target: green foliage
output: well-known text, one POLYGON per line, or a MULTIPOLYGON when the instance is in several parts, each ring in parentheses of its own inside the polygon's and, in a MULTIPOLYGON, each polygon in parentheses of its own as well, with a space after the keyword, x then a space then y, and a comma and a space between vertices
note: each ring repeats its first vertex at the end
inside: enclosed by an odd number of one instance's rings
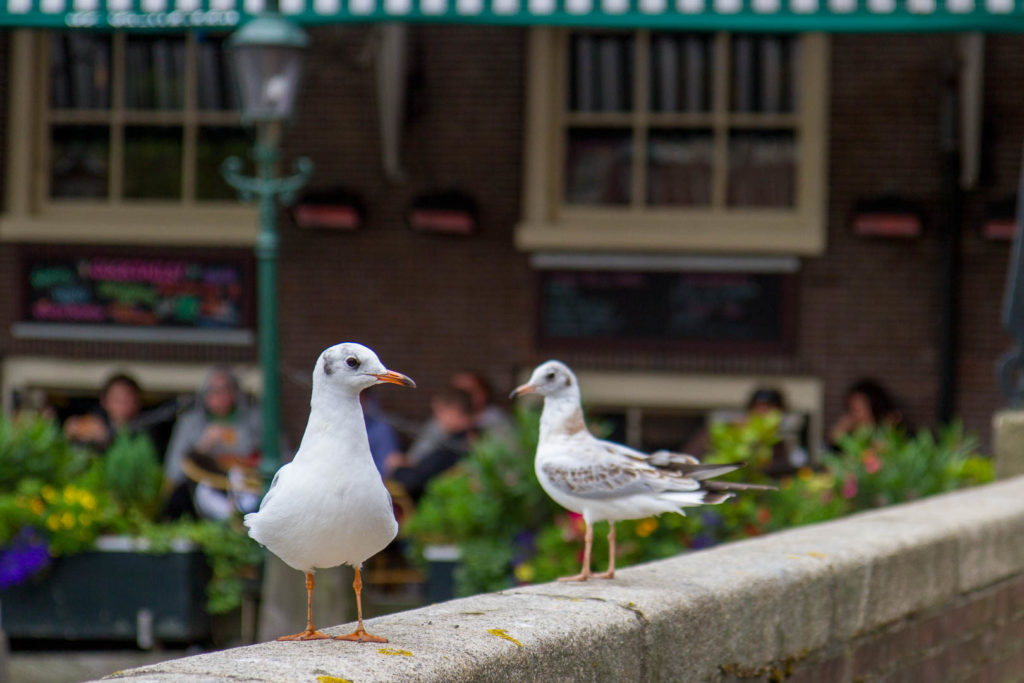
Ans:
POLYGON ((11 492, 23 478, 34 478, 46 483, 53 484, 66 481, 75 475, 85 470, 88 465, 88 454, 81 449, 73 446, 64 437, 58 425, 51 419, 38 415, 24 414, 15 419, 0 417, 0 492, 11 492))
POLYGON ((103 469, 103 477, 105 488, 128 510, 134 509, 149 515, 155 514, 158 508, 163 476, 156 451, 150 438, 144 434, 132 434, 127 431, 123 431, 118 434, 113 443, 102 457, 103 469))
MULTIPOLYGON (((764 472, 771 460, 781 418, 780 414, 753 415, 741 424, 715 424, 710 431, 712 450, 706 462, 746 462, 748 466, 723 478, 779 486, 777 491, 746 491, 719 505, 687 509, 688 516, 674 514, 617 523, 617 567, 671 556, 686 548, 696 549, 800 525, 828 520, 859 510, 908 500, 993 480, 990 460, 976 455, 976 441, 958 424, 912 436, 889 428, 845 438, 840 453, 825 456, 821 472, 805 468, 781 480, 772 480, 764 472)), ((519 427, 514 441, 482 440, 455 470, 432 481, 405 531, 419 548, 428 543, 457 543, 463 556, 456 574, 458 594, 463 595, 504 588, 514 582, 540 582, 579 572, 585 527, 581 517, 559 508, 543 492, 533 472, 539 417, 535 411, 518 414, 519 427)), ((594 568, 601 571, 607 554, 606 522, 595 526, 594 568)))
POLYGON ((258 567, 262 561, 262 551, 238 523, 226 524, 209 520, 194 521, 183 520, 164 524, 144 524, 139 527, 138 535, 148 540, 154 552, 168 552, 174 543, 187 540, 201 548, 213 575, 207 587, 207 610, 213 614, 225 613, 235 608, 241 603, 245 581, 255 579, 258 574, 258 567))
POLYGON ((912 436, 894 427, 883 428, 876 432, 861 430, 840 440, 840 453, 826 456, 825 465, 837 479, 837 492, 857 509, 888 505, 948 491, 959 487, 991 481, 994 477, 991 461, 976 454, 977 440, 966 434, 961 423, 956 422, 934 433, 925 429, 912 436))
POLYGON ((120 435, 107 453, 90 461, 87 453, 71 445, 51 419, 27 416, 16 419, 0 416, 0 548, 6 545, 26 526, 37 530, 45 537, 49 554, 54 557, 90 550, 100 534, 125 534, 149 539, 152 552, 168 552, 175 540, 188 540, 202 548, 213 573, 207 588, 208 610, 212 613, 228 612, 240 604, 245 579, 255 574, 263 553, 236 520, 229 524, 209 521, 157 524, 151 520, 157 510, 162 474, 153 445, 146 436, 120 435))
POLYGON ((558 508, 540 488, 533 470, 533 457, 538 437, 539 415, 536 411, 517 414, 517 427, 512 438, 495 436, 484 437, 475 444, 470 454, 450 473, 432 480, 420 500, 415 514, 404 530, 414 541, 420 553, 424 545, 434 543, 458 543, 462 548, 464 560, 456 575, 457 587, 461 595, 507 587, 512 582, 508 568, 519 552, 522 539, 517 538, 523 531, 540 528, 553 518, 558 508))

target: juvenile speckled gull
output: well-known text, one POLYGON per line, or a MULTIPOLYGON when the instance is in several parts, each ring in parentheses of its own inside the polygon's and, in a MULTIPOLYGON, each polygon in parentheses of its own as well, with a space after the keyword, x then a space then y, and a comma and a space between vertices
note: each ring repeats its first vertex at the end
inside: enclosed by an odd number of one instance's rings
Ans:
POLYGON ((373 462, 358 393, 373 385, 383 382, 415 387, 410 377, 386 369, 372 350, 351 341, 333 346, 322 352, 314 367, 310 415, 302 441, 292 462, 280 467, 258 511, 244 516, 251 537, 296 569, 305 573, 307 593, 307 627, 303 632, 277 640, 307 640, 331 638, 315 630, 312 618, 313 573, 316 569, 348 564, 355 568, 354 588, 357 602, 358 626, 354 632, 335 639, 387 643, 386 639, 367 633, 362 625, 360 564, 386 547, 395 538, 398 528, 390 497, 373 462))
POLYGON ((563 363, 552 360, 537 366, 527 383, 515 389, 511 398, 534 392, 544 397, 535 467, 540 484, 550 497, 564 508, 582 515, 586 524, 584 556, 581 574, 561 580, 586 580, 590 577, 613 578, 615 569, 615 521, 643 518, 667 512, 683 513, 682 507, 720 503, 732 495, 728 490, 769 489, 773 487, 706 480, 739 469, 743 464, 701 464, 694 456, 663 451, 647 454, 619 444, 595 438, 585 426, 578 382, 572 371, 563 363), (590 568, 593 526, 597 521, 610 521, 608 572, 593 575, 590 568))

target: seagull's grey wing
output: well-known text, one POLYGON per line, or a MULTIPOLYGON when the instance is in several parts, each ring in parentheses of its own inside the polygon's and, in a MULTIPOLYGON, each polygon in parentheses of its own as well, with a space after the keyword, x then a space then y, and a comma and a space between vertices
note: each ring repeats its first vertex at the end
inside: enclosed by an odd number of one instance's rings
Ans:
POLYGON ((648 482, 633 468, 615 464, 589 464, 569 465, 557 462, 543 464, 541 469, 552 485, 564 492, 576 496, 588 498, 609 498, 649 492, 652 490, 648 482))
POLYGON ((267 504, 274 496, 277 490, 276 488, 278 485, 283 473, 289 468, 291 467, 291 462, 283 466, 276 472, 274 477, 267 492, 264 496, 260 503, 259 510, 262 511, 267 504))
POLYGON ((692 455, 664 450, 657 451, 647 454, 610 441, 598 440, 599 447, 607 454, 624 461, 642 462, 675 479, 688 479, 705 480, 731 472, 744 466, 743 462, 723 464, 705 464, 692 455))

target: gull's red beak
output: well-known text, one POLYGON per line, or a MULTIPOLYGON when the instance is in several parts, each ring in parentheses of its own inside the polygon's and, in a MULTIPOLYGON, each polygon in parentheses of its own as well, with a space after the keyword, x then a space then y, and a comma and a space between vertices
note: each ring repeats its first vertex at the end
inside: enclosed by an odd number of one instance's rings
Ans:
POLYGON ((382 374, 372 375, 377 378, 379 382, 386 383, 390 383, 402 386, 415 388, 416 386, 415 382, 407 376, 400 373, 389 370, 382 374))
POLYGON ((523 384, 512 391, 509 396, 509 399, 513 399, 520 396, 533 393, 536 391, 536 387, 530 384, 523 384))

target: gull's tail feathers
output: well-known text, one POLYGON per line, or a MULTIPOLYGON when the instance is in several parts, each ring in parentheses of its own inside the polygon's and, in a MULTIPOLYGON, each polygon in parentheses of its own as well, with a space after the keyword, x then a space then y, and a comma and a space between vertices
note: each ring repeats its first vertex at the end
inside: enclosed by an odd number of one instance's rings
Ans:
MULTIPOLYGON (((660 495, 659 498, 672 504, 679 508, 721 503, 731 497, 734 494, 724 492, 701 490, 696 491, 682 492, 667 492, 660 495)), ((677 511, 684 514, 681 509, 677 511)))
POLYGON ((717 464, 708 464, 702 463, 693 456, 687 454, 675 453, 663 450, 652 453, 648 459, 647 463, 660 469, 669 470, 693 479, 702 480, 714 478, 736 470, 745 466, 744 462, 717 464))

